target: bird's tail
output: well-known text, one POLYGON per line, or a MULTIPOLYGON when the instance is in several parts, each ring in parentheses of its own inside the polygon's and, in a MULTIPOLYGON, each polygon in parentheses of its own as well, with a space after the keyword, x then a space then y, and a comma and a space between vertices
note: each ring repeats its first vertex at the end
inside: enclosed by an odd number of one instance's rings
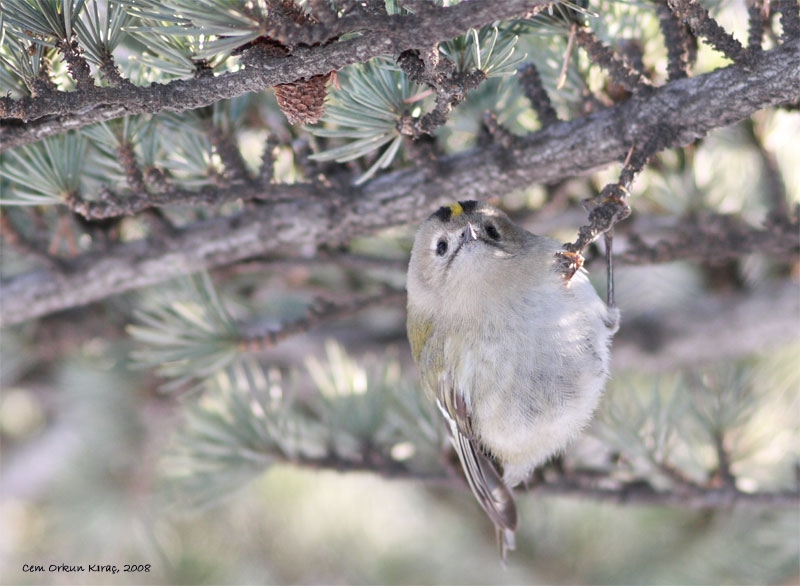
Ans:
POLYGON ((515 533, 518 521, 516 507, 511 488, 504 482, 495 465, 477 444, 475 440, 467 437, 462 434, 457 434, 453 439, 469 485, 474 495, 483 509, 495 525, 498 538, 498 544, 501 557, 505 564, 507 551, 515 549, 515 533))
POLYGON ((510 529, 504 529, 498 526, 496 526, 497 541, 499 554, 504 567, 507 559, 507 552, 515 550, 515 532, 510 529))
POLYGON ((514 537, 517 526, 517 511, 511 488, 507 485, 498 471, 497 466, 481 448, 472 432, 471 423, 463 396, 455 391, 454 387, 444 384, 441 394, 446 400, 436 402, 449 428, 451 441, 460 461, 470 488, 480 505, 495 525, 498 536, 501 558, 505 564, 507 551, 515 549, 515 541, 514 537))

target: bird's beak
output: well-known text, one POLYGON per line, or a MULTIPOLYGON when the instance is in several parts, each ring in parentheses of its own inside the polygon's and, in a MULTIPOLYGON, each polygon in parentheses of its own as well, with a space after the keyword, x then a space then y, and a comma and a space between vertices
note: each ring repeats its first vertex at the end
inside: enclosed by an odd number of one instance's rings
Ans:
POLYGON ((465 244, 468 242, 473 241, 478 239, 478 235, 471 223, 462 231, 461 238, 461 243, 465 244))

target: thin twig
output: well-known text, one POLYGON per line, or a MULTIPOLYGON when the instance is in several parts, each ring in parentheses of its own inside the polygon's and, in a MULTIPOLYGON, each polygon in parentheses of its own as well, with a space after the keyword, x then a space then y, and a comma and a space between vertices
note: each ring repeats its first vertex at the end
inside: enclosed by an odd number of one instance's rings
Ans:
MULTIPOLYGON (((583 252, 599 235, 609 233, 619 221, 623 220, 630 215, 631 209, 627 202, 630 188, 636 176, 641 170, 652 152, 656 152, 651 148, 646 150, 649 154, 645 155, 641 153, 634 158, 635 148, 631 147, 628 152, 618 182, 606 185, 602 190, 596 201, 591 204, 592 208, 589 214, 589 225, 580 226, 578 237, 574 242, 564 244, 563 250, 557 254, 560 262, 560 269, 565 279, 569 280, 583 265, 583 252)), ((609 278, 609 297, 613 288, 612 281, 609 278)))
POLYGON ((752 52, 758 52, 762 51, 762 45, 769 9, 769 4, 764 2, 764 0, 749 0, 747 4, 749 25, 748 38, 748 49, 752 52))
POLYGON ((71 77, 75 80, 78 91, 90 91, 95 87, 95 83, 90 73, 90 69, 89 65, 83 56, 82 51, 76 39, 69 41, 60 41, 57 45, 63 56, 71 77))
POLYGON ((736 479, 732 472, 730 455, 725 446, 725 437, 721 430, 714 430, 713 439, 717 460, 717 469, 712 477, 712 481, 718 480, 722 486, 735 490, 736 486, 736 479))
POLYGON ((667 51, 668 65, 668 80, 672 81, 688 77, 691 39, 685 25, 680 22, 669 7, 666 0, 656 0, 656 10, 667 51))
MULTIPOLYGON (((486 136, 491 143, 499 145, 506 150, 510 150, 516 142, 516 137, 505 127, 498 121, 496 114, 490 112, 486 112, 483 117, 482 122, 482 130, 481 134, 486 136)), ((479 142, 480 145, 480 137, 479 142)))
POLYGON ((769 225, 773 218, 778 224, 790 217, 789 201, 786 188, 778 162, 774 153, 766 149, 762 139, 756 131, 756 125, 752 119, 743 124, 743 129, 747 132, 752 143, 755 147, 761 161, 765 186, 764 193, 765 199, 770 211, 764 225, 769 225))
POLYGON ((629 62, 599 40, 591 29, 573 24, 575 40, 587 53, 592 61, 605 69, 609 74, 613 81, 632 93, 640 89, 652 87, 652 82, 641 72, 636 70, 629 62))
POLYGON ((66 246, 67 254, 71 257, 76 257, 79 253, 79 249, 76 238, 74 233, 70 215, 62 209, 57 222, 57 226, 48 248, 48 253, 52 256, 57 256, 63 245, 66 246))
POLYGON ((564 86, 566 82, 569 65, 572 57, 576 33, 578 27, 578 23, 572 23, 570 27, 567 39, 567 43, 562 60, 562 65, 556 86, 556 90, 561 90, 564 86))
POLYGON ((402 53, 398 58, 398 64, 412 81, 428 85, 436 91, 435 109, 419 118, 404 117, 398 127, 401 133, 415 138, 424 135, 429 135, 446 123, 453 108, 465 100, 469 92, 478 87, 486 78, 486 74, 478 69, 467 72, 456 72, 451 61, 437 52, 429 52, 421 55, 419 51, 413 50, 402 53))
POLYGON ((800 38, 800 6, 796 0, 776 0, 775 7, 781 16, 782 37, 781 38, 785 44, 795 39, 800 38))
POLYGON ((527 63, 517 70, 517 76, 524 93, 533 108, 536 112, 542 129, 558 121, 558 116, 543 85, 542 81, 537 69, 533 63, 527 63))
POLYGON ((26 236, 23 231, 18 229, 9 216, 8 210, 4 210, 0 215, 0 235, 5 242, 10 246, 41 261, 57 273, 63 272, 63 264, 58 257, 51 255, 42 244, 26 236))
POLYGON ((262 154, 258 174, 259 180, 262 185, 270 184, 274 180, 275 151, 279 143, 276 140, 272 134, 267 136, 264 145, 264 151, 262 154))
POLYGON ((102 55, 102 61, 99 67, 99 70, 102 76, 111 86, 118 87, 133 87, 133 84, 127 79, 123 77, 112 55, 105 50, 102 55))
POLYGON ((133 143, 126 141, 117 146, 117 153, 120 165, 124 172, 128 186, 135 192, 143 193, 147 193, 144 179, 144 175, 137 159, 133 143))
POLYGON ((226 173, 226 178, 233 183, 247 183, 251 181, 250 174, 241 152, 234 137, 230 133, 225 131, 217 126, 209 119, 204 119, 203 123, 210 141, 225 167, 226 173))
POLYGON ((692 30, 695 35, 706 39, 716 49, 735 62, 744 63, 749 55, 739 41, 726 31, 710 16, 709 12, 694 0, 667 0, 670 7, 677 17, 692 30))

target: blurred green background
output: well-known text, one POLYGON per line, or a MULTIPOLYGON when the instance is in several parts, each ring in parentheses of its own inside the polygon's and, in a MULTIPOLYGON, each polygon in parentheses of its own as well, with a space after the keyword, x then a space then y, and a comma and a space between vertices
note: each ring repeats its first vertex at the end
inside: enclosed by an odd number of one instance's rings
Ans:
MULTIPOLYGON (((279 463, 214 506, 190 511, 166 505, 159 497, 157 465, 182 409, 179 401, 153 393, 144 380, 125 369, 124 344, 107 344, 93 339, 45 375, 4 389, 1 407, 3 447, 1 559, 4 584, 730 584, 797 584, 800 513, 796 507, 750 506, 702 510, 666 506, 609 504, 582 498, 519 494, 521 526, 507 569, 501 568, 491 527, 469 492, 410 480, 387 480, 367 473, 316 471, 279 463), (150 572, 116 575, 23 572, 24 564, 113 564, 121 568, 125 564, 149 564, 150 572)), ((797 459, 797 345, 780 354, 750 359, 769 395, 760 405, 763 412, 743 425, 740 437, 749 441, 749 460, 745 457, 736 472, 759 489, 791 484, 791 472, 797 459)), ((637 376, 616 372, 597 424, 570 452, 567 462, 590 461, 606 425, 615 425, 613 412, 655 392, 667 398, 670 375, 637 376)))

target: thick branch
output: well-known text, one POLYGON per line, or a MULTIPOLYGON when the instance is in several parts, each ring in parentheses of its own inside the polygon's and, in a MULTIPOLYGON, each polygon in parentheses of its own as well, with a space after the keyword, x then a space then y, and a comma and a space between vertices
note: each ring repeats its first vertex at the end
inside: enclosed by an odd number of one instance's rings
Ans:
MULTIPOLYGON (((614 339, 612 355, 614 373, 629 370, 656 372, 673 371, 726 360, 738 360, 800 342, 795 320, 786 317, 800 315, 800 298, 797 294, 797 285, 788 279, 740 292, 696 297, 681 304, 680 310, 661 310, 637 316, 621 303, 623 315, 622 328, 614 339), (730 336, 733 327, 737 333, 730 336)), ((40 336, 35 348, 28 348, 29 358, 45 363, 58 359, 83 342, 100 335, 107 340, 123 336, 124 323, 114 323, 107 312, 86 310, 49 316, 37 326, 40 336)), ((255 345, 256 350, 278 344, 270 355, 282 363, 303 367, 302 359, 309 353, 324 353, 323 340, 329 336, 341 337, 344 331, 328 325, 330 320, 337 319, 349 310, 346 302, 341 306, 335 306, 320 320, 304 318, 284 325, 277 331, 265 334, 255 345), (307 329, 315 334, 293 344, 289 337, 307 329)), ((232 275, 256 271, 288 272, 293 267, 333 263, 356 270, 392 268, 397 273, 405 271, 405 262, 338 254, 321 254, 313 259, 259 260, 239 263, 214 274, 223 281, 232 275)), ((367 299, 358 310, 370 307, 373 303, 384 303, 400 313, 405 305, 405 295, 391 292, 382 299, 367 299)), ((377 340, 360 332, 347 340, 353 348, 367 349, 377 340)), ((242 325, 244 332, 258 332, 259 324, 242 325)), ((402 336, 404 330, 395 330, 392 335, 402 336)))
POLYGON ((15 323, 155 283, 204 268, 213 268, 258 255, 310 256, 321 244, 336 244, 380 229, 421 221, 433 208, 457 194, 461 199, 481 199, 538 183, 551 183, 622 159, 633 146, 656 140, 661 148, 687 145, 713 129, 744 120, 760 109, 800 100, 800 39, 760 55, 746 66, 734 65, 694 78, 678 80, 609 109, 574 121, 556 123, 515 143, 508 149, 497 143, 480 150, 472 150, 432 163, 430 168, 401 171, 379 177, 359 189, 350 187, 345 194, 319 193, 310 185, 285 186, 285 197, 241 216, 217 219, 185 228, 159 245, 145 241, 125 244, 100 256, 79 257, 72 272, 61 276, 51 270, 39 270, 2 281, 1 324, 15 323))
MULTIPOLYGON (((171 206, 193 206, 215 208, 225 203, 239 200, 246 201, 258 198, 267 198, 273 190, 238 181, 231 183, 227 189, 223 190, 209 186, 193 191, 170 186, 162 192, 153 193, 146 190, 144 184, 136 186, 136 191, 120 194, 104 189, 95 200, 85 200, 73 195, 65 199, 65 203, 71 210, 89 220, 100 220, 136 214, 149 209, 171 206)), ((131 179, 129 174, 129 185, 131 179)))
POLYGON ((239 71, 210 77, 141 86, 97 87, 83 91, 67 92, 50 92, 39 97, 16 100, 0 96, 0 152, 94 123, 132 114, 187 110, 205 106, 249 92, 257 92, 273 86, 328 73, 382 55, 397 55, 403 51, 447 40, 463 34, 469 30, 500 20, 519 17, 550 0, 510 0, 500 3, 486 0, 461 3, 450 7, 426 8, 423 16, 417 15, 375 17, 368 30, 356 38, 313 47, 297 47, 291 55, 260 60, 261 67, 247 67, 239 71))
POLYGON ((763 229, 751 226, 736 216, 716 214, 703 214, 681 221, 672 228, 668 237, 660 239, 652 245, 646 244, 636 232, 629 235, 628 248, 622 258, 629 264, 648 264, 669 262, 675 260, 698 260, 717 264, 753 253, 759 253, 778 258, 800 254, 800 218, 770 214, 763 229))
MULTIPOLYGON (((601 502, 608 502, 624 505, 658 505, 694 509, 727 509, 733 506, 748 507, 793 508, 800 504, 800 490, 744 492, 731 485, 715 488, 698 485, 681 485, 668 490, 657 490, 649 482, 638 480, 622 481, 614 479, 612 474, 606 471, 584 470, 570 470, 555 478, 533 484, 528 492, 544 495, 576 497, 601 502)), ((314 469, 331 469, 340 472, 369 471, 390 479, 409 479, 421 481, 431 485, 466 489, 467 485, 463 478, 449 474, 421 473, 409 470, 406 466, 382 455, 369 453, 365 462, 348 460, 332 455, 319 459, 284 460, 293 464, 314 469)))
MULTIPOLYGON (((623 481, 613 478, 613 470, 570 470, 532 486, 529 492, 540 495, 562 496, 625 505, 664 505, 679 508, 709 509, 737 507, 796 508, 800 500, 800 492, 792 490, 745 492, 732 487, 710 488, 697 485, 676 487, 670 490, 656 490, 647 482, 637 480, 623 481)), ((21 451, 13 454, 0 479, 0 497, 36 494, 49 480, 59 464, 69 461, 69 456, 81 449, 74 427, 62 419, 49 428, 21 451)), ((296 457, 291 459, 279 453, 264 454, 264 469, 272 460, 311 469, 332 470, 343 473, 356 472, 370 472, 389 479, 422 482, 429 486, 468 490, 464 478, 444 471, 419 472, 372 447, 366 446, 362 459, 354 460, 331 453, 318 458, 296 457)), ((157 423, 167 425, 162 418, 156 417, 157 423)), ((527 498, 523 493, 516 498, 527 498)))

